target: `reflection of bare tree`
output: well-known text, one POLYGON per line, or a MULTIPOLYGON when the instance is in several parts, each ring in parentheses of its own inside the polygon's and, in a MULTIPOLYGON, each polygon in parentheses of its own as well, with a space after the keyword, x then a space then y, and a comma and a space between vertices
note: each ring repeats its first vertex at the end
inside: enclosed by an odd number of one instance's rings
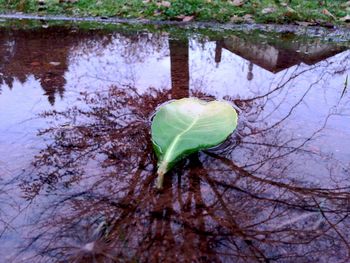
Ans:
POLYGON ((110 43, 103 45, 99 42, 83 42, 79 43, 78 49, 73 52, 70 57, 70 61, 73 65, 83 63, 84 66, 75 70, 71 70, 71 75, 70 84, 74 89, 78 90, 85 86, 92 88, 97 87, 108 85, 141 87, 139 81, 146 80, 147 84, 141 83, 147 87, 152 86, 159 87, 160 81, 157 77, 158 69, 153 67, 158 66, 158 61, 169 55, 167 36, 160 34, 153 34, 142 32, 138 33, 132 32, 120 32, 112 34, 110 43), (151 67, 154 71, 148 71, 146 70, 151 67), (89 63, 91 58, 94 63, 89 63), (151 85, 149 82, 153 82, 151 85))
MULTIPOLYGON (((215 150, 200 154, 183 161, 166 177, 164 191, 159 193, 154 190, 155 164, 149 134, 149 119, 156 106, 168 99, 167 92, 152 91, 146 96, 111 86, 108 92, 85 93, 82 100, 84 106, 72 108, 63 112, 49 112, 42 115, 59 123, 39 134, 51 138, 52 143, 39 154, 34 163, 37 168, 30 179, 23 182, 22 187, 27 199, 43 203, 43 211, 31 227, 32 238, 23 251, 38 261, 102 262, 129 261, 150 261, 219 262, 223 261, 248 262, 260 262, 301 260, 307 262, 321 259, 325 262, 337 262, 341 259, 348 259, 350 252, 347 233, 349 206, 349 186, 340 181, 327 186, 308 182, 307 178, 298 177, 300 160, 318 164, 317 168, 327 178, 332 177, 330 167, 339 165, 334 158, 325 159, 323 154, 309 151, 304 147, 322 130, 323 126, 317 127, 309 137, 295 138, 282 125, 291 115, 281 116, 281 120, 270 123, 257 118, 263 111, 271 93, 246 100, 235 100, 241 111, 241 118, 244 123, 231 141, 215 150)), ((339 177, 347 172, 338 169, 339 177)), ((298 105, 290 105, 290 111, 298 105)))
MULTIPOLYGON (((87 54, 92 53, 97 57, 110 48, 112 52, 120 52, 120 57, 124 58, 123 65, 115 65, 119 68, 131 63, 141 63, 152 53, 167 50, 167 43, 161 40, 164 36, 154 34, 140 33, 120 32, 117 34, 108 34, 102 31, 93 31, 75 30, 63 28, 51 27, 46 29, 24 30, 20 30, 10 31, 2 30, 0 40, 0 85, 5 84, 12 89, 15 80, 19 81, 23 84, 31 74, 40 82, 41 86, 48 98, 49 102, 53 105, 58 94, 62 99, 65 89, 66 81, 65 74, 68 70, 68 67, 75 59, 83 57, 87 54), (115 40, 119 42, 110 44, 115 40)), ((160 56, 165 56, 165 54, 160 54, 160 56)))
POLYGON ((182 41, 176 40, 169 40, 169 44, 171 64, 171 69, 172 89, 174 94, 172 98, 177 99, 189 96, 189 64, 188 66, 189 60, 189 52, 188 39, 182 41))
POLYGON ((3 62, 1 66, 1 72, 0 83, 6 83, 11 89, 14 79, 18 79, 22 83, 26 81, 27 77, 31 74, 40 81, 41 85, 51 104, 54 104, 56 92, 59 96, 63 96, 65 81, 63 74, 67 69, 67 57, 71 44, 70 42, 75 42, 75 38, 71 34, 67 34, 68 30, 45 30, 46 37, 43 37, 43 30, 5 32, 8 34, 2 34, 0 42, 7 43, 8 48, 0 48, 2 54, 3 62))
MULTIPOLYGON (((309 147, 323 131, 332 112, 319 119, 317 125, 300 135, 290 132, 290 120, 302 104, 307 104, 313 87, 319 85, 325 77, 344 73, 348 68, 348 60, 340 61, 337 70, 330 70, 328 62, 303 69, 296 67, 294 72, 287 74, 268 90, 244 99, 225 98, 234 103, 240 110, 240 127, 232 138, 214 150, 193 155, 179 164, 166 176, 164 192, 154 191, 155 163, 149 133, 151 116, 157 106, 170 98, 180 98, 189 95, 188 40, 183 42, 145 34, 137 36, 117 36, 120 45, 109 45, 110 37, 105 37, 100 47, 92 40, 80 42, 72 61, 82 55, 110 48, 111 52, 121 52, 124 64, 145 60, 150 53, 161 50, 161 56, 166 55, 169 42, 172 79, 172 91, 149 90, 141 95, 133 85, 121 88, 113 86, 104 91, 83 92, 79 105, 61 112, 53 111, 44 113, 41 117, 53 121, 46 130, 40 131, 39 135, 47 139, 48 145, 36 156, 31 176, 21 178, 21 189, 31 210, 31 218, 21 226, 27 238, 20 255, 13 261, 38 262, 111 262, 122 261, 159 262, 163 261, 198 262, 289 262, 293 261, 310 262, 317 261, 332 262, 347 261, 350 255, 348 231, 349 196, 348 167, 322 149, 313 150, 309 147), (309 87, 301 87, 289 98, 291 83, 314 69, 318 78, 308 80, 309 87), (313 177, 323 178, 317 182, 313 177)), ((21 72, 12 76, 24 81, 28 73, 45 80, 45 74, 34 70, 36 64, 32 64, 23 76, 21 72)), ((57 61, 54 55, 38 59, 40 63, 56 67, 67 65, 66 61, 57 61)), ((2 76, 5 80, 20 67, 8 62, 12 50, 7 48, 4 57, 10 71, 2 76)), ((0 220, 0 224, 7 227, 0 229, 0 236, 8 227, 8 222, 0 220)), ((219 45, 214 59, 218 62, 221 56, 219 45)), ((193 95, 208 99, 209 95, 194 92, 193 95)), ((68 49, 57 48, 66 57, 68 49)), ((38 58, 30 56, 26 64, 38 58)), ((25 55, 18 51, 16 59, 25 55)), ((66 69, 61 68, 60 77, 66 69)), ((252 73, 252 63, 248 73, 252 73)))
POLYGON ((102 38, 98 31, 94 36, 90 33, 62 28, 51 27, 46 29, 20 30, 6 31, 8 30, 1 30, 0 47, 1 60, 2 62, 0 68, 1 73, 0 78, 0 84, 5 84, 12 89, 15 78, 23 84, 27 79, 29 75, 33 75, 35 79, 39 80, 42 88, 47 96, 50 103, 54 104, 56 94, 63 98, 64 88, 66 81, 64 75, 68 68, 69 51, 80 42, 89 39, 91 43, 94 40, 102 38))

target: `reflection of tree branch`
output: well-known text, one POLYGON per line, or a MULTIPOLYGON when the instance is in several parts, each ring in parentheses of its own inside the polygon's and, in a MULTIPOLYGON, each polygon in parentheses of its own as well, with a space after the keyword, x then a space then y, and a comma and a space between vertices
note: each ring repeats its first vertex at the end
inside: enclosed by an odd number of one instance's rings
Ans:
MULTIPOLYGON (((298 193, 304 195, 316 195, 323 198, 343 200, 350 197, 350 192, 343 191, 350 189, 350 186, 343 187, 339 188, 330 189, 324 188, 300 187, 280 182, 258 177, 254 175, 246 170, 238 166, 232 161, 226 158, 213 153, 206 153, 212 157, 223 162, 223 163, 231 168, 231 170, 237 173, 246 178, 250 178, 257 182, 261 182, 273 186, 284 189, 286 189, 291 192, 298 193)), ((304 209, 308 209, 307 207, 300 205, 300 207, 304 209)), ((327 210, 327 212, 336 212, 331 210, 327 210)), ((224 184, 227 188, 227 184, 224 184)), ((309 211, 315 211, 314 209, 309 211)), ((349 210, 343 210, 346 212, 349 210)))
POLYGON ((314 197, 313 198, 313 199, 315 203, 319 209, 322 216, 330 226, 337 234, 344 243, 346 246, 348 250, 348 255, 344 262, 346 262, 350 257, 350 245, 348 241, 346 239, 340 232, 337 228, 336 226, 341 222, 345 220, 349 215, 350 214, 347 214, 343 217, 335 224, 332 223, 326 215, 326 211, 323 210, 320 205, 314 197))
MULTIPOLYGON (((32 178, 23 184, 23 189, 33 200, 52 195, 56 196, 48 209, 44 209, 35 223, 41 227, 32 234, 32 242, 28 248, 37 247, 37 252, 45 258, 56 258, 60 256, 69 261, 85 262, 93 257, 107 260, 123 257, 129 260, 136 259, 142 262, 172 259, 180 261, 193 257, 194 261, 206 261, 217 262, 231 260, 264 262, 294 258, 309 259, 327 247, 322 243, 337 238, 329 231, 332 227, 324 227, 319 207, 315 206, 312 198, 324 198, 323 210, 331 219, 349 211, 345 205, 350 187, 328 188, 316 187, 306 187, 302 184, 284 182, 283 176, 294 163, 286 158, 296 153, 317 158, 318 154, 305 150, 303 146, 317 135, 324 125, 297 145, 298 139, 285 133, 277 126, 270 129, 267 123, 257 123, 264 132, 234 138, 214 151, 192 156, 165 177, 165 191, 158 193, 154 191, 155 163, 149 136, 149 119, 158 104, 168 99, 170 92, 154 91, 147 95, 112 87, 108 91, 84 93, 82 97, 83 108, 73 107, 65 111, 45 113, 41 116, 55 120, 54 125, 39 134, 52 139, 52 143, 37 156, 32 178), (271 178, 263 178, 258 175, 263 164, 273 167, 276 174, 271 174, 271 178), (240 152, 249 156, 249 162, 260 167, 252 171, 248 169, 254 165, 238 165, 240 152), (316 219, 312 226, 302 225, 307 221, 316 219), (50 178, 53 171, 57 178, 50 178), (177 179, 177 188, 173 186, 177 179)), ((252 111, 260 111, 258 99, 256 106, 250 105, 252 111)))
POLYGON ((229 210, 222 197, 219 193, 214 184, 213 185, 209 179, 208 181, 208 177, 205 172, 201 175, 206 179, 217 198, 226 215, 228 218, 233 231, 244 239, 244 243, 249 247, 250 251, 254 256, 256 260, 260 261, 260 259, 263 259, 263 262, 268 262, 268 260, 264 254, 260 249, 255 246, 251 240, 251 236, 250 239, 239 227, 230 210, 229 210))

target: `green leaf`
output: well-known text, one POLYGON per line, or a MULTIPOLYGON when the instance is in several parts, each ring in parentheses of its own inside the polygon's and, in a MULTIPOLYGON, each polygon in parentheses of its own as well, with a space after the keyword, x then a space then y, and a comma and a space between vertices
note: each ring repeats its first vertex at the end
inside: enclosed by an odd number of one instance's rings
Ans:
POLYGON ((225 140, 235 129, 237 125, 237 113, 229 103, 220 101, 214 101, 208 102, 195 98, 185 98, 179 100, 173 101, 159 108, 152 122, 152 138, 153 144, 158 160, 158 172, 157 187, 162 188, 164 174, 180 159, 194 152, 216 146, 225 140))

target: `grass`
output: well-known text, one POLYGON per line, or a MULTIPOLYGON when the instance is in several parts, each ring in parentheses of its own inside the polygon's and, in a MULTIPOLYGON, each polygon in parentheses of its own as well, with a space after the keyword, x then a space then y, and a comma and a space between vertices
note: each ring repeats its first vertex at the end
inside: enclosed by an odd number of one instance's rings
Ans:
POLYGON ((341 24, 340 18, 350 15, 350 1, 344 0, 254 0, 241 0, 242 5, 237 6, 233 3, 240 1, 234 0, 169 0, 165 1, 157 0, 53 0, 31 0, 0 0, 0 13, 20 12, 33 14, 50 15, 62 15, 83 17, 88 16, 114 17, 158 20, 186 20, 225 22, 233 22, 238 23, 243 22, 276 23, 307 22, 319 24, 328 23, 341 24))

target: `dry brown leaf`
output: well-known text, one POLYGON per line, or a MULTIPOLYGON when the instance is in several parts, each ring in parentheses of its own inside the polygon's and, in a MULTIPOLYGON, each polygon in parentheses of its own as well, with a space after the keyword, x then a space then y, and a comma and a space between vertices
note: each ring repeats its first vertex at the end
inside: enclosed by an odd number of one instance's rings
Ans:
POLYGON ((243 16, 243 18, 244 22, 249 23, 254 23, 255 22, 253 18, 253 15, 249 14, 247 14, 243 16))
POLYGON ((245 1, 246 0, 233 0, 232 3, 233 6, 240 6, 244 5, 245 1))
POLYGON ((268 14, 276 12, 278 10, 274 7, 269 7, 262 9, 261 13, 264 14, 268 14))
POLYGON ((306 27, 309 26, 314 26, 317 24, 315 22, 311 22, 299 21, 294 22, 298 25, 306 27))
POLYGON ((162 14, 162 12, 158 10, 156 10, 155 12, 154 10, 153 16, 158 16, 162 14))
POLYGON ((166 7, 170 7, 171 5, 172 4, 168 1, 162 1, 160 4, 161 6, 166 7))
POLYGON ((233 23, 241 23, 245 20, 241 17, 237 17, 239 16, 235 15, 234 16, 230 18, 230 22, 233 23))
POLYGON ((322 12, 322 14, 326 15, 332 18, 333 19, 335 19, 334 15, 330 13, 327 9, 323 9, 322 12))
POLYGON ((284 16, 289 17, 294 17, 292 16, 296 15, 297 12, 293 9, 289 7, 285 8, 287 9, 285 13, 284 11, 284 16))
POLYGON ((184 22, 189 22, 193 20, 194 16, 183 16, 185 17, 181 20, 184 22))
POLYGON ((296 13, 296 12, 293 8, 289 7, 287 7, 287 12, 290 13, 296 13))

